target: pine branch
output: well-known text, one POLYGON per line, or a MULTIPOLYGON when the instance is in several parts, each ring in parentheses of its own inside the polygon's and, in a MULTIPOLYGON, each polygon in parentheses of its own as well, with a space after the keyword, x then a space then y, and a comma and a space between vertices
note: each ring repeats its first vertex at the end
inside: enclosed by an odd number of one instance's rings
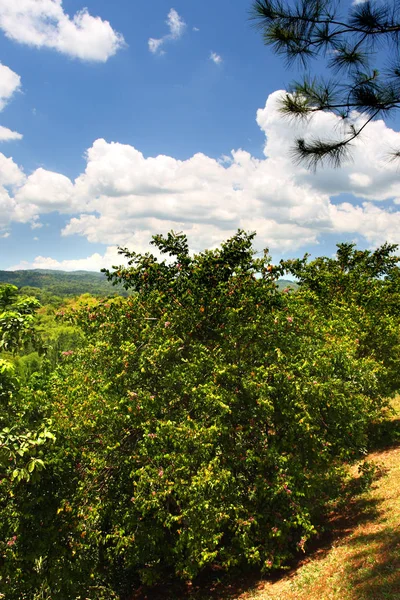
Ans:
POLYGON ((331 112, 349 122, 349 134, 338 140, 326 139, 298 140, 294 152, 297 161, 302 160, 312 168, 324 161, 328 161, 337 167, 348 154, 352 140, 359 136, 365 125, 358 129, 354 128, 352 111, 367 116, 366 125, 373 119, 384 118, 400 107, 400 6, 378 3, 368 0, 352 7, 347 20, 338 15, 339 3, 334 0, 295 0, 294 4, 283 0, 256 0, 253 6, 252 17, 263 33, 265 44, 270 45, 276 53, 284 56, 288 65, 298 59, 305 68, 310 60, 321 55, 328 58, 328 69, 337 74, 342 74, 340 79, 327 82, 307 79, 301 84, 295 83, 282 101, 280 110, 283 116, 305 121, 318 111, 331 112), (383 75, 370 66, 379 43, 391 45, 391 52, 398 55, 383 75))
POLYGON ((330 141, 314 138, 307 142, 302 138, 297 139, 292 150, 292 156, 297 163, 306 165, 308 169, 315 171, 320 164, 325 162, 336 168, 340 166, 350 155, 350 151, 352 143, 362 132, 365 128, 377 115, 373 113, 365 122, 362 126, 357 129, 354 125, 350 125, 350 132, 345 139, 338 141, 330 141))

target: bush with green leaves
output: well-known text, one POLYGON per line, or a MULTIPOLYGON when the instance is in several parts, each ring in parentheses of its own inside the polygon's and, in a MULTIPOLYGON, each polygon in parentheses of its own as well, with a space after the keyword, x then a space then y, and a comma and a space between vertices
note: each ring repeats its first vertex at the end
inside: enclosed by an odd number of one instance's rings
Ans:
MULTIPOLYGON (((271 265, 267 251, 257 258, 252 248, 253 236, 240 231, 218 249, 191 256, 185 235, 155 236, 153 243, 168 260, 122 251, 130 265, 106 274, 136 293, 130 297, 109 299, 76 312, 70 318, 84 329, 87 345, 64 354, 63 361, 49 379, 26 394, 25 403, 51 421, 57 442, 46 449, 45 468, 37 482, 14 481, 3 535, 16 542, 3 553, 1 589, 10 600, 25 598, 129 598, 133 587, 141 581, 151 583, 173 574, 190 580, 212 563, 224 569, 255 565, 267 570, 280 567, 316 533, 321 515, 338 495, 343 479, 343 463, 362 457, 368 445, 368 424, 380 414, 392 375, 391 367, 378 339, 373 355, 359 349, 368 347, 362 336, 364 319, 370 319, 367 305, 361 315, 355 296, 331 295, 324 302, 301 278, 299 292, 280 293, 275 280, 287 270, 306 269, 306 262, 271 265)), ((397 317, 394 307, 395 285, 386 294, 388 308, 381 318, 384 326, 391 327, 397 317)), ((389 285, 379 272, 371 277, 377 288, 389 285)), ((323 281, 325 271, 308 265, 308 272, 323 281)))
POLYGON ((11 352, 25 344, 33 334, 33 328, 34 314, 36 309, 40 307, 40 303, 33 297, 23 296, 18 296, 18 288, 13 285, 8 284, 0 286, 0 352, 6 351, 11 352))
POLYGON ((15 286, 7 284, 0 286, 0 410, 0 426, 10 418, 10 408, 19 384, 18 378, 12 359, 14 354, 26 345, 30 343, 35 336, 34 326, 35 312, 40 305, 35 298, 18 295, 18 290, 15 286))
POLYGON ((35 482, 44 468, 43 449, 56 439, 49 429, 50 421, 38 419, 26 406, 26 398, 21 396, 21 382, 12 359, 13 353, 17 352, 30 343, 35 334, 34 328, 35 312, 40 305, 35 298, 19 296, 17 288, 11 285, 0 286, 0 349, 4 352, 0 353, 0 510, 1 514, 0 525, 0 582, 3 587, 7 577, 7 570, 3 568, 8 559, 14 555, 13 549, 18 540, 18 524, 20 517, 20 506, 17 511, 13 509, 14 494, 24 485, 35 482))
POLYGON ((333 310, 338 306, 347 307, 351 312, 351 320, 357 334, 359 357, 370 357, 384 364, 386 369, 385 377, 382 381, 382 393, 389 396, 400 389, 400 366, 399 362, 400 352, 399 324, 400 310, 400 277, 399 258, 395 253, 397 246, 392 244, 385 244, 374 251, 358 250, 353 243, 339 244, 336 256, 332 258, 321 257, 309 262, 307 254, 302 260, 282 261, 280 266, 287 272, 296 277, 303 293, 307 293, 309 303, 329 319, 333 310))

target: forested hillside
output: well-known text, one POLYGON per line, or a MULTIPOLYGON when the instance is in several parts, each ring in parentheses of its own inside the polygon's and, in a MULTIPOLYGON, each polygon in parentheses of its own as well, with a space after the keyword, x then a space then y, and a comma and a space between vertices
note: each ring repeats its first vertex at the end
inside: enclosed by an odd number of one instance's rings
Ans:
MULTIPOLYGON (((69 296, 77 296, 87 293, 96 296, 118 295, 127 296, 127 292, 122 285, 113 286, 107 279, 104 274, 99 272, 79 271, 70 272, 62 271, 37 269, 37 270, 0 271, 0 284, 5 283, 14 285, 21 289, 23 293, 30 295, 39 296, 41 301, 46 300, 46 294, 62 297, 69 296), (34 288, 43 290, 42 294, 38 294, 37 290, 29 289, 34 288)), ((278 289, 284 289, 287 287, 294 290, 298 288, 297 284, 293 281, 284 279, 277 280, 278 289)))
MULTIPOLYGON (((113 287, 107 280, 103 273, 97 272, 79 271, 71 272, 51 270, 39 270, 0 271, 0 284, 5 283, 11 284, 20 288, 38 288, 47 293, 58 296, 77 296, 86 293, 97 296, 105 296, 113 294, 126 295, 126 292, 122 286, 113 287)), ((30 294, 33 290, 25 289, 24 292, 30 294)))

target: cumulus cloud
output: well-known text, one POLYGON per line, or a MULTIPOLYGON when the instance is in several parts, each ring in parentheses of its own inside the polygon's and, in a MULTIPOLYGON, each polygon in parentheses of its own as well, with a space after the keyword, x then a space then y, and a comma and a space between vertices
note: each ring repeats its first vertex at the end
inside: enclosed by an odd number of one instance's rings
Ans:
MULTIPOLYGON (((21 77, 8 67, 0 63, 0 112, 4 109, 6 105, 13 96, 20 88, 21 84, 21 77)), ((6 127, 0 125, 0 142, 6 141, 19 140, 23 137, 20 133, 13 131, 6 127)))
POLYGON ((210 55, 210 60, 212 60, 216 65, 220 65, 223 61, 222 57, 216 53, 215 52, 211 52, 210 55))
POLYGON ((146 159, 139 151, 131 146, 97 140, 87 154, 87 169, 75 182, 75 193, 79 206, 83 207, 82 214, 72 218, 63 231, 63 235, 84 235, 89 241, 113 244, 132 244, 145 248, 153 232, 183 229, 189 233, 194 249, 215 245, 238 228, 255 229, 275 248, 289 249, 317 239, 318 227, 313 228, 313 224, 323 224, 329 220, 328 212, 329 196, 318 195, 307 185, 299 186, 285 174, 271 173, 267 161, 256 159, 244 151, 233 152, 228 166, 200 153, 183 162, 163 155, 146 159))
POLYGON ((123 36, 112 28, 109 22, 93 16, 84 8, 71 17, 63 11, 62 0, 26 0, 20 1, 0 0, 0 27, 7 37, 19 43, 25 44, 39 48, 46 47, 81 60, 105 62, 119 50, 124 44, 123 36))
MULTIPOLYGON (((138 251, 147 251, 151 236, 156 233, 165 233, 172 229, 187 233, 193 251, 214 247, 241 228, 258 232, 257 248, 269 247, 273 253, 291 253, 316 243, 324 234, 334 234, 339 241, 342 234, 361 237, 373 246, 385 241, 400 242, 400 215, 396 202, 400 202, 400 180, 397 164, 387 161, 387 146, 400 146, 400 133, 391 130, 381 120, 371 124, 364 139, 354 143, 353 160, 338 170, 322 169, 315 175, 292 163, 289 152, 295 137, 306 132, 283 120, 278 108, 282 92, 275 92, 269 96, 265 106, 257 112, 257 121, 265 136, 264 158, 256 158, 244 150, 235 150, 221 160, 199 153, 185 160, 163 155, 146 158, 136 147, 98 139, 86 152, 86 169, 73 181, 61 174, 39 169, 28 176, 10 159, 0 155, 0 189, 0 220, 4 231, 11 219, 38 225, 40 215, 56 210, 70 216, 62 232, 62 236, 81 236, 93 243, 102 243, 114 248, 118 245, 126 245, 138 251), (343 202, 339 195, 344 192, 354 197, 352 202, 343 202)), ((320 114, 308 125, 307 135, 323 134, 338 126, 339 121, 332 115, 320 114)), ((105 255, 99 258, 105 266, 105 255)))
POLYGON ((0 63, 0 111, 4 109, 4 108, 8 102, 12 97, 16 91, 20 89, 21 84, 21 80, 20 76, 13 71, 8 67, 0 63))
POLYGON ((25 180, 25 176, 23 170, 16 164, 12 158, 7 157, 0 153, 0 188, 10 188, 16 187, 23 184, 25 180))
POLYGON ((168 14, 166 22, 169 30, 169 33, 160 38, 149 38, 148 43, 149 50, 154 54, 164 54, 163 46, 169 41, 178 40, 182 36, 184 31, 186 27, 186 23, 184 21, 180 16, 175 9, 171 8, 168 14))
POLYGON ((23 171, 12 159, 7 157, 0 153, 0 234, 4 237, 8 236, 8 229, 12 222, 26 223, 30 222, 34 223, 38 217, 38 209, 36 205, 28 204, 23 207, 14 199, 14 192, 25 183, 26 178, 23 171))
POLYGON ((364 202, 360 205, 356 206, 346 202, 330 208, 331 216, 334 229, 338 231, 352 233, 356 230, 364 236, 371 246, 376 246, 381 244, 385 241, 389 243, 400 243, 400 212, 392 210, 385 210, 371 203, 364 202))
POLYGON ((17 190, 14 197, 18 204, 22 207, 28 205, 34 205, 38 206, 41 214, 57 210, 61 212, 65 211, 69 212, 73 211, 73 197, 74 187, 72 183, 66 176, 39 168, 32 174, 24 180, 24 185, 17 190))
MULTIPOLYGON (((361 137, 353 141, 352 148, 352 157, 339 169, 324 167, 314 174, 301 167, 295 165, 291 162, 290 151, 295 137, 332 137, 332 131, 339 138, 344 127, 340 118, 328 113, 316 113, 309 123, 297 124, 290 119, 284 120, 278 110, 279 98, 283 92, 275 92, 268 98, 265 108, 257 110, 257 122, 266 135, 266 143, 264 149, 265 156, 276 164, 283 165, 293 173, 299 183, 307 183, 315 189, 333 196, 343 193, 348 193, 374 201, 400 198, 400 184, 398 164, 388 160, 388 154, 391 148, 400 146, 400 133, 391 129, 381 120, 370 123, 361 137)), ((362 125, 366 117, 358 116, 358 124, 362 125)))
MULTIPOLYGON (((86 258, 78 259, 63 260, 59 261, 50 257, 37 256, 32 262, 24 261, 16 265, 12 266, 7 270, 45 269, 69 271, 75 271, 79 270, 88 271, 99 271, 103 268, 110 268, 114 265, 119 265, 123 264, 123 259, 118 253, 117 247, 108 247, 103 255, 95 253, 86 258)), ((39 238, 33 238, 36 240, 39 238)))
POLYGON ((23 138, 22 134, 19 133, 11 130, 10 129, 3 126, 0 126, 0 142, 3 141, 21 140, 23 138))

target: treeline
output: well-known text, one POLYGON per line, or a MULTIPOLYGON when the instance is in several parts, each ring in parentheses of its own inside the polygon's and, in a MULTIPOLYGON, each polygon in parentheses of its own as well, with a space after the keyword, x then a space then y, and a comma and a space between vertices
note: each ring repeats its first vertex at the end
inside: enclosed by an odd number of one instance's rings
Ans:
POLYGON ((361 475, 370 473, 364 459, 374 439, 374 426, 388 409, 387 398, 400 388, 400 275, 395 246, 385 245, 373 252, 357 250, 353 244, 339 244, 336 257, 285 261, 273 266, 267 250, 261 258, 255 258, 251 236, 241 231, 218 248, 191 257, 185 235, 155 236, 153 242, 168 261, 125 251, 130 267, 106 272, 107 279, 136 292, 130 296, 103 299, 83 298, 59 309, 56 322, 79 331, 80 339, 60 351, 53 367, 48 360, 22 382, 10 357, 34 341, 37 332, 37 303, 4 287, 0 295, 0 342, 4 351, 0 366, 0 591, 10 600, 45 598, 50 599, 128 600, 141 581, 148 584, 174 577, 190 580, 212 565, 220 570, 256 566, 265 571, 281 568, 320 531, 322 518, 348 489, 346 465, 359 462, 361 475), (283 276, 297 278, 298 291, 278 290, 277 281, 283 276))
POLYGON ((121 286, 113 287, 107 280, 103 273, 81 271, 71 272, 48 270, 20 270, 16 271, 0 271, 0 284, 6 283, 14 285, 21 289, 27 295, 41 296, 42 303, 47 304, 50 296, 67 297, 77 296, 86 293, 96 296, 107 296, 115 294, 127 296, 127 291, 121 286))

